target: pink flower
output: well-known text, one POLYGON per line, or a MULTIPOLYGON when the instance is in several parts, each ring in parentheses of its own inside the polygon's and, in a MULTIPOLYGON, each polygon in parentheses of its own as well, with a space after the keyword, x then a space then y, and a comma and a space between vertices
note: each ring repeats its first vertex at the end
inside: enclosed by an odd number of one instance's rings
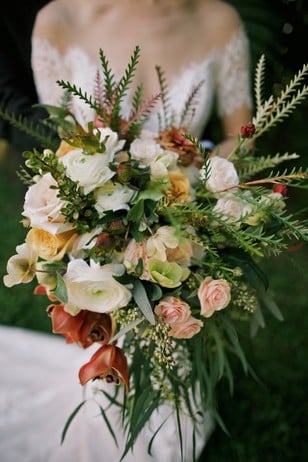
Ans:
POLYGON ((161 300, 154 310, 155 314, 163 317, 164 321, 165 322, 171 325, 178 323, 182 323, 188 320, 191 314, 189 305, 179 298, 171 296, 167 296, 161 300))
POLYGON ((168 333, 169 336, 179 339, 188 339, 199 333, 203 324, 203 322, 197 319, 192 316, 190 316, 185 322, 181 323, 181 322, 173 324, 169 332, 168 333))
POLYGON ((209 317, 213 315, 214 312, 222 309, 226 307, 229 303, 231 299, 230 290, 230 286, 228 282, 224 279, 219 279, 215 280, 211 277, 207 277, 200 286, 198 292, 198 296, 201 306, 201 315, 205 317, 209 317))

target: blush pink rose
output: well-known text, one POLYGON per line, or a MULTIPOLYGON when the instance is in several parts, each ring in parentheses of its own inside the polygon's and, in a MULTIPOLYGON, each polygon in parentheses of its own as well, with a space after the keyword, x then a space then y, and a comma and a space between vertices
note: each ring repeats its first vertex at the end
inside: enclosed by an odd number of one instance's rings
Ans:
POLYGON ((190 316, 185 322, 181 323, 176 323, 172 325, 170 330, 168 333, 168 335, 174 338, 181 339, 188 339, 199 333, 203 325, 202 321, 197 319, 192 316, 190 316))
POLYGON ((205 317, 209 317, 213 315, 213 313, 227 307, 230 302, 231 298, 231 291, 230 284, 224 279, 218 279, 216 280, 211 277, 207 277, 200 286, 198 290, 198 296, 201 306, 201 315, 205 317))
POLYGON ((155 314, 159 316, 162 316, 165 322, 171 325, 178 323, 182 323, 188 320, 191 314, 189 305, 179 298, 172 296, 167 296, 161 300, 154 310, 155 314))

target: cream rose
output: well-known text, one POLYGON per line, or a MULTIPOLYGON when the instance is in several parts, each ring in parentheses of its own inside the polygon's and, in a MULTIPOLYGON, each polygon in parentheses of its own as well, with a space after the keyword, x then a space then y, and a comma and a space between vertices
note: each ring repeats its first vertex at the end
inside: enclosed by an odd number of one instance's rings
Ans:
POLYGON ((181 339, 188 339, 199 333, 203 325, 202 321, 197 319, 192 316, 190 316, 185 322, 181 323, 177 323, 173 324, 169 332, 168 331, 168 335, 174 338, 181 339))
POLYGON ((73 315, 80 310, 87 310, 102 313, 109 312, 126 306, 132 297, 130 290, 126 287, 115 280, 113 276, 118 276, 124 274, 124 266, 120 264, 108 264, 101 266, 93 261, 88 265, 82 258, 70 261, 67 267, 67 271, 63 277, 66 285, 68 296, 68 302, 65 306, 65 310, 73 315))
POLYGON ((38 255, 35 249, 30 246, 26 243, 16 247, 17 254, 13 256, 8 260, 7 267, 7 272, 8 274, 3 277, 3 282, 6 287, 11 287, 18 284, 23 283, 28 283, 32 281, 35 276, 38 255))
POLYGON ((22 215, 29 219, 31 227, 41 229, 50 232, 52 235, 70 230, 74 227, 71 223, 65 222, 65 218, 61 212, 61 209, 65 207, 67 203, 57 197, 58 189, 52 189, 51 187, 58 187, 57 183, 49 172, 47 174, 41 177, 36 183, 29 187, 29 188, 25 195, 24 208, 22 215))
POLYGON ((105 153, 107 154, 109 162, 113 160, 114 156, 117 152, 121 151, 125 144, 125 140, 119 140, 118 138, 118 134, 112 130, 108 127, 101 127, 103 128, 98 128, 94 131, 100 133, 100 141, 105 143, 104 144, 106 149, 105 153))
POLYGON ((229 283, 224 279, 218 279, 216 280, 211 277, 207 277, 200 286, 198 290, 198 297, 200 302, 201 308, 201 315, 205 317, 209 317, 213 315, 214 312, 226 308, 230 302, 231 298, 231 289, 229 283))
POLYGON ((177 323, 182 323, 188 320, 191 314, 190 308, 188 304, 179 298, 172 296, 167 296, 162 299, 154 309, 155 314, 163 317, 164 321, 165 322, 171 325, 177 323))
POLYGON ((218 200, 213 210, 215 212, 222 215, 222 218, 228 222, 235 223, 239 222, 244 216, 250 214, 252 210, 252 205, 243 198, 235 195, 231 193, 226 193, 221 196, 218 200))
POLYGON ((232 162, 224 158, 217 156, 215 156, 210 159, 210 175, 206 183, 206 188, 214 193, 222 192, 229 188, 236 187, 239 183, 239 178, 236 170, 232 162))

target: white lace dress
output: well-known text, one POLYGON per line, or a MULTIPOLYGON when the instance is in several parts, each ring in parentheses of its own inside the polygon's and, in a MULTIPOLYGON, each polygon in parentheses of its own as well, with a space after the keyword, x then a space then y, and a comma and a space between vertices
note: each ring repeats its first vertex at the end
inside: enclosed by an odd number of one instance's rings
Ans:
MULTIPOLYGON (((77 378, 79 367, 87 362, 96 348, 83 350, 73 345, 66 345, 64 339, 54 335, 41 334, 21 329, 2 326, 0 330, 0 361, 2 372, 0 384, 0 455, 1 462, 87 462, 102 461, 119 462, 123 440, 119 425, 117 430, 119 449, 115 444, 94 402, 90 400, 81 410, 73 421, 65 439, 64 445, 60 445, 61 432, 68 417, 86 395, 92 397, 94 384, 82 389, 77 378)), ((247 61, 247 44, 245 34, 240 29, 222 51, 212 51, 202 62, 190 64, 173 81, 168 83, 173 110, 178 116, 182 112, 186 99, 193 87, 203 80, 195 115, 190 129, 197 137, 202 134, 211 112, 215 92, 217 97, 220 115, 230 114, 243 104, 251 105, 247 61)), ((91 94, 93 90, 95 74, 98 66, 80 48, 72 48, 63 56, 45 40, 34 39, 33 44, 33 55, 32 59, 35 81, 41 102, 54 105, 60 103, 62 90, 55 82, 60 79, 67 80, 91 94)), ((133 453, 128 454, 122 462, 177 462, 181 461, 175 420, 171 415, 154 442, 151 457, 147 452, 147 446, 157 426, 170 412, 170 407, 162 406, 139 438, 133 453)), ((214 425, 210 417, 207 413, 200 423, 197 438, 197 451, 199 455, 214 425)), ((192 462, 192 430, 188 420, 182 415, 185 456, 185 462, 192 462)), ((78 100, 74 98, 72 108, 80 122, 86 124, 93 116, 92 112, 78 100)), ((155 130, 157 118, 153 116, 147 127, 155 130)), ((113 412, 109 417, 113 425, 117 426, 117 415, 113 412)))

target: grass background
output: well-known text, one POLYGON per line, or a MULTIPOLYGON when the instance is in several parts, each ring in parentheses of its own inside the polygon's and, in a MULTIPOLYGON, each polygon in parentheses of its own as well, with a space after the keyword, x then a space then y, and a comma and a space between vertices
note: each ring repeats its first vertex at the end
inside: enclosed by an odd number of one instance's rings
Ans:
MULTIPOLYGON (((284 317, 284 322, 279 322, 269 314, 266 317, 266 328, 260 331, 255 338, 243 338, 242 343, 249 359, 258 377, 259 383, 250 376, 245 376, 239 364, 235 362, 233 366, 237 378, 234 395, 230 396, 226 383, 222 381, 218 389, 219 403, 219 410, 230 433, 229 437, 218 427, 210 439, 200 461, 213 462, 303 462, 308 460, 307 434, 306 425, 308 415, 307 392, 308 366, 307 362, 308 302, 307 290, 308 284, 308 253, 307 244, 292 253, 285 253, 262 264, 269 277, 271 292, 279 305, 284 317)), ((20 223, 24 192, 24 188, 16 176, 19 160, 16 154, 9 151, 0 157, 0 275, 2 281, 8 258, 15 253, 16 245, 23 242, 25 231, 20 223)), ((50 332, 50 323, 45 311, 46 299, 32 294, 33 285, 17 286, 9 290, 0 283, 0 324, 19 326, 46 332, 50 332)), ((307 130, 308 104, 305 103, 284 123, 264 138, 258 147, 262 153, 269 153, 289 151, 301 154, 300 165, 308 166, 307 130)), ((306 46, 298 41, 288 49, 288 53, 284 52, 278 65, 269 77, 271 84, 286 79, 307 60, 303 55, 306 46), (295 58, 297 44, 302 58, 295 58)), ((300 190, 290 189, 288 202, 290 209, 295 210, 307 206, 307 194, 300 190)), ((293 7, 300 8, 303 2, 292 2, 293 7)), ((308 21, 303 12, 300 17, 302 21, 308 21)), ((276 2, 285 6, 289 1, 276 2)))

